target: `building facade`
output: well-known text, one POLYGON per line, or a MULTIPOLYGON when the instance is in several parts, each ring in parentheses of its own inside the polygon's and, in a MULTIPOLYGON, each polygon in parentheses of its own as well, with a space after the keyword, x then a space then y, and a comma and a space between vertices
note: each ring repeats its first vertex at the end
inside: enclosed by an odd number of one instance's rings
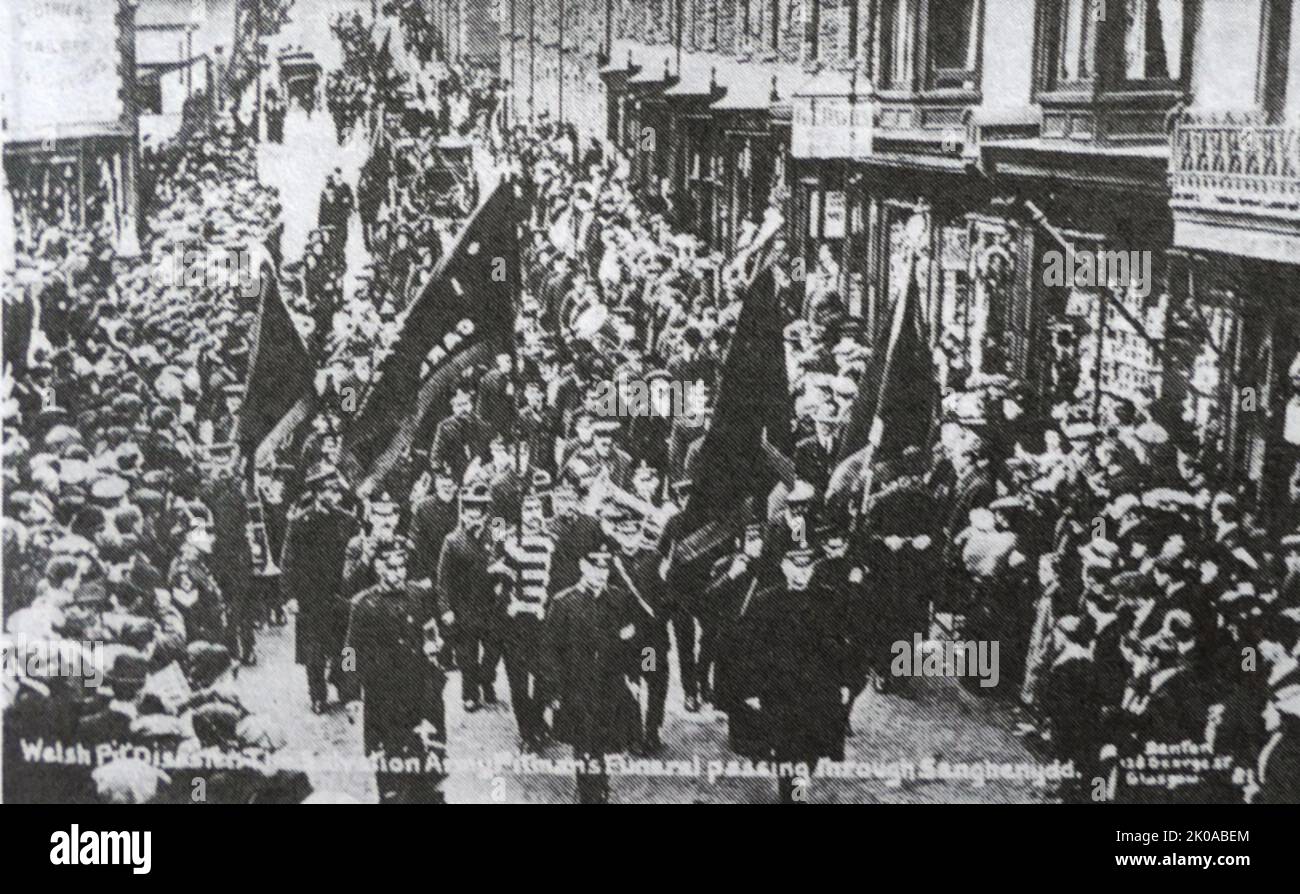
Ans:
POLYGON ((497 67, 503 42, 501 31, 501 11, 505 0, 421 0, 434 30, 435 50, 443 60, 458 63, 469 62, 497 67))
POLYGON ((847 309, 877 341, 887 330, 891 302, 917 272, 943 385, 958 386, 978 375, 1011 375, 1046 407, 1068 398, 1089 400, 1100 418, 1134 405, 1188 427, 1215 460, 1265 503, 1292 506, 1300 431, 1300 349, 1295 285, 1300 253, 1300 16, 1289 0, 502 0, 502 68, 514 121, 558 120, 609 140, 629 156, 638 187, 663 197, 676 223, 725 252, 774 205, 786 216, 789 242, 808 269, 833 278, 847 309))
POLYGON ((0 105, 5 111, 0 127, 3 138, 4 182, 16 221, 28 229, 34 217, 79 224, 107 226, 122 255, 138 253, 138 116, 136 106, 135 0, 80 1, 58 4, 14 4, 0 11, 1 41, 7 52, 7 70, 0 105))

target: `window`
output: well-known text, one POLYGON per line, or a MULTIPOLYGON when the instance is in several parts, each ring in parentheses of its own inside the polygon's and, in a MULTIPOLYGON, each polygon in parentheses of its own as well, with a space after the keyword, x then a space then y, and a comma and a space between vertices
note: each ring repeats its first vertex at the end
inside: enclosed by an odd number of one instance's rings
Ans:
POLYGON ((1124 0, 1124 78, 1129 81, 1179 81, 1182 75, 1184 0, 1124 0))
POLYGON ((932 4, 929 10, 929 86, 936 88, 955 88, 974 89, 978 60, 979 38, 979 0, 949 0, 940 5, 932 4))
POLYGON ((735 38, 737 51, 743 54, 752 51, 753 43, 752 37, 753 25, 751 13, 751 0, 736 0, 735 23, 735 38))
POLYGON ((1087 86, 1095 80, 1100 69, 1108 72, 1107 81, 1165 84, 1182 80, 1184 72, 1184 46, 1185 0, 1047 0, 1049 33, 1044 38, 1050 54, 1048 89, 1067 89, 1087 86))
POLYGON ((1270 123, 1282 123, 1287 105, 1292 19, 1291 0, 1267 0, 1263 10, 1262 47, 1263 62, 1260 73, 1259 102, 1270 123))
POLYGON ((897 90, 910 88, 912 79, 915 26, 914 19, 914 9, 912 0, 880 0, 880 53, 878 62, 877 79, 883 88, 897 90))
POLYGON ((806 0, 810 10, 806 13, 807 17, 805 24, 805 43, 807 50, 806 62, 817 62, 820 56, 821 4, 820 0, 806 0))
POLYGON ((1053 62, 1053 85, 1059 87, 1090 82, 1094 78, 1096 70, 1096 46, 1102 7, 1097 0, 1060 0, 1055 27, 1055 58, 1053 62))
POLYGON ((150 74, 143 77, 137 81, 135 94, 138 111, 143 114, 151 114, 160 115, 163 111, 161 83, 157 75, 150 74))
POLYGON ((859 51, 861 37, 860 33, 859 10, 858 0, 845 0, 847 11, 845 52, 845 60, 857 60, 859 51))

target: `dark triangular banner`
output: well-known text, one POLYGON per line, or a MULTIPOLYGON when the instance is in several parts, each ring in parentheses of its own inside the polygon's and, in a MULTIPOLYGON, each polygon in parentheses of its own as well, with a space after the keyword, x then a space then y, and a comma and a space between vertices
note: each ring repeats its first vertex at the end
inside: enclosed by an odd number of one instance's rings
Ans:
POLYGON ((870 465, 898 458, 907 446, 923 447, 929 435, 935 404, 934 375, 921 312, 921 295, 916 258, 908 266, 908 280, 892 316, 888 343, 885 351, 873 358, 862 383, 841 446, 838 466, 833 474, 828 494, 838 496, 860 484, 870 465))
POLYGON ((407 311, 397 343, 377 368, 373 383, 345 432, 344 453, 360 469, 369 471, 417 407, 424 384, 442 368, 473 346, 489 341, 507 350, 513 325, 515 301, 519 291, 520 271, 515 183, 505 178, 477 209, 424 290, 407 311))
POLYGON ((270 262, 260 265, 259 281, 263 286, 249 364, 245 398, 239 417, 235 439, 246 454, 251 456, 267 435, 303 395, 311 391, 314 372, 305 348, 282 297, 279 280, 270 262))
POLYGON ((682 530, 689 532, 730 515, 751 496, 764 499, 777 479, 767 454, 773 448, 788 457, 792 452, 791 410, 781 314, 771 263, 760 268, 744 292, 742 309, 722 367, 714 416, 699 451, 697 468, 704 471, 694 480, 682 530))

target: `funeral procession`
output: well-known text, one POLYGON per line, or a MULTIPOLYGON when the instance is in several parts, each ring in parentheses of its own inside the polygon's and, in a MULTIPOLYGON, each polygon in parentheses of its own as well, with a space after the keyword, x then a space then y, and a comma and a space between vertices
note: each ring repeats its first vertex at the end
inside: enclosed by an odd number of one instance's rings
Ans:
POLYGON ((0 221, 3 672, 2 800, 7 804, 668 803, 1247 805, 1300 803, 1300 0, 4 0, 0 221))

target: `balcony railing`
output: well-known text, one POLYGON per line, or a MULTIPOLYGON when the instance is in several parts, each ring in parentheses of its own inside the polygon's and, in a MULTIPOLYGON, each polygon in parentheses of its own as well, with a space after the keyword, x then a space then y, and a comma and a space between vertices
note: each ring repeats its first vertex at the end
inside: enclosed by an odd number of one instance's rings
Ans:
POLYGON ((1268 124, 1260 114, 1244 112, 1213 114, 1184 113, 1175 124, 1171 157, 1171 186, 1175 203, 1217 210, 1246 212, 1258 211, 1300 220, 1300 126, 1268 124))

